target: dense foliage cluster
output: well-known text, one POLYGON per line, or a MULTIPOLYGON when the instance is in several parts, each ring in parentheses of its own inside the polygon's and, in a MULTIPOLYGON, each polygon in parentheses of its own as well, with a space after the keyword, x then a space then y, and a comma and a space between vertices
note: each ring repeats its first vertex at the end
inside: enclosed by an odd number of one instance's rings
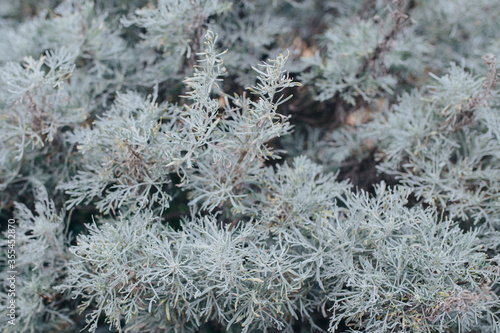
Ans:
POLYGON ((0 3, 0 209, 3 231, 0 279, 0 329, 6 332, 108 332, 296 332, 300 331, 369 332, 500 332, 500 97, 497 62, 500 51, 500 3, 496 0, 329 0, 189 0, 20 0, 0 3), (12 288, 12 257, 15 261, 15 292, 12 288), (6 307, 15 301, 15 311, 6 307))

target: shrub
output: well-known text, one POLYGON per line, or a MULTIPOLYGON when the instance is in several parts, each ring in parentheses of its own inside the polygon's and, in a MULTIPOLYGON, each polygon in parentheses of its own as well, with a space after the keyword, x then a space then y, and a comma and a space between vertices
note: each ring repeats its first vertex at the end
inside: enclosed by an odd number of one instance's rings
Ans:
POLYGON ((2 251, 0 327, 7 332, 72 332, 76 330, 134 332, 298 331, 415 332, 500 332, 499 264, 500 224, 500 118, 498 114, 497 64, 500 8, 496 1, 486 0, 473 4, 450 1, 275 1, 169 0, 147 1, 26 0, 0 4, 0 88, 0 196, 3 233, 2 251))

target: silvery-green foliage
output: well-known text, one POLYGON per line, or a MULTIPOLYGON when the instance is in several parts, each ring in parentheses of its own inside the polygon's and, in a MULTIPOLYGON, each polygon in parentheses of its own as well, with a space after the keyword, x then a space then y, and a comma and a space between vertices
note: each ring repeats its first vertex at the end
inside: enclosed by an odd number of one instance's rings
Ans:
POLYGON ((270 169, 260 183, 267 184, 265 198, 260 204, 260 223, 269 223, 271 231, 292 248, 291 254, 310 269, 305 285, 313 283, 317 297, 314 301, 325 311, 327 300, 333 301, 334 315, 330 318, 332 333, 339 322, 347 320, 357 327, 372 332, 427 330, 435 329, 442 331, 448 328, 461 327, 466 330, 476 327, 498 329, 498 315, 494 311, 499 298, 486 286, 498 279, 498 267, 479 251, 483 247, 477 237, 477 232, 464 233, 449 219, 442 221, 436 208, 406 207, 411 189, 400 187, 391 190, 383 183, 378 186, 373 197, 364 192, 352 193, 348 184, 334 181, 333 175, 323 173, 322 168, 303 158, 296 158, 292 167, 279 168, 275 174, 270 169))
POLYGON ((202 0, 192 1, 170 0, 159 0, 156 7, 137 9, 130 18, 124 18, 120 21, 127 27, 133 24, 146 29, 146 33, 142 35, 144 42, 147 46, 165 51, 172 55, 184 55, 190 59, 192 50, 189 43, 194 39, 199 38, 199 30, 210 16, 222 13, 231 7, 231 3, 217 0, 202 0))
MULTIPOLYGON (((482 0, 475 4, 450 0, 428 1, 210 0, 176 1, 118 0, 22 0, 0 4, 0 212, 17 220, 17 326, 8 326, 5 308, 0 311, 0 328, 15 332, 102 331, 102 321, 122 332, 192 332, 218 330, 242 332, 352 329, 361 332, 499 332, 499 179, 500 123, 497 86, 498 4, 492 0, 482 0), (370 193, 358 189, 342 177, 359 161, 374 157, 383 175, 399 185, 375 184, 370 193), (373 120, 359 125, 329 130, 354 112, 370 114, 373 120), (290 136, 292 125, 303 119, 316 126, 290 136), (464 65, 454 65, 442 76, 443 66, 451 59, 464 65), (421 88, 430 66, 432 82, 421 88), (310 102, 311 87, 320 101, 310 102), (303 77, 304 89, 292 77, 303 77), (290 87, 297 98, 291 102, 290 87)), ((2 269, 1 306, 8 302, 6 271, 2 269)))
POLYGON ((2 111, 0 129, 1 181, 0 189, 5 189, 17 176, 23 165, 28 161, 32 161, 40 155, 44 146, 54 144, 54 140, 61 142, 59 135, 60 129, 65 126, 74 126, 85 119, 86 115, 85 110, 81 109, 78 104, 74 105, 71 94, 72 90, 68 81, 74 70, 75 52, 65 48, 54 51, 49 51, 38 59, 30 57, 24 58, 23 63, 8 62, 0 68, 0 74, 4 79, 0 84, 0 107, 2 111))
MULTIPOLYGON (((96 204, 98 209, 109 214, 110 210, 123 206, 130 206, 129 209, 138 209, 158 202, 164 208, 168 208, 169 196, 161 190, 163 185, 169 183, 166 156, 157 152, 164 149, 166 143, 158 138, 161 127, 160 118, 166 114, 167 105, 157 105, 151 97, 145 99, 136 93, 129 92, 124 94, 119 94, 110 110, 96 121, 92 127, 82 128, 77 129, 69 139, 72 144, 76 145, 82 157, 83 168, 68 182, 60 185, 72 198, 67 202, 69 209, 83 202, 88 202, 97 196, 99 199, 96 204)), ((177 120, 174 113, 173 121, 177 120)))
MULTIPOLYGON (((75 311, 67 307, 62 307, 61 304, 68 301, 67 297, 52 289, 63 281, 67 271, 69 241, 67 237, 66 221, 63 213, 58 213, 53 202, 49 198, 44 186, 37 179, 30 179, 35 195, 35 214, 22 203, 16 203, 15 218, 16 222, 15 227, 16 244, 14 248, 16 252, 16 284, 15 297, 17 308, 17 321, 16 326, 8 325, 8 308, 3 306, 1 312, 0 326, 4 332, 32 332, 49 331, 57 329, 63 331, 69 327, 73 327, 74 323, 70 316, 75 311)), ((7 300, 7 278, 12 274, 5 270, 0 273, 2 284, 0 295, 1 300, 7 300)), ((1 243, 2 249, 2 262, 7 268, 7 232, 4 232, 1 243)))
POLYGON ((293 159, 293 165, 285 164, 276 168, 267 168, 260 173, 257 184, 262 184, 260 192, 255 191, 249 196, 244 205, 246 212, 259 219, 263 223, 272 228, 276 226, 302 224, 316 219, 327 211, 335 203, 336 199, 342 196, 351 186, 346 182, 337 182, 334 174, 324 173, 323 168, 305 157, 301 156, 293 159))
POLYGON ((40 10, 32 19, 23 21, 19 23, 8 20, 4 20, 0 26, 3 37, 0 41, 0 56, 2 62, 9 61, 17 62, 27 55, 37 59, 48 50, 52 51, 65 48, 76 54, 75 69, 72 74, 71 85, 79 87, 78 95, 72 98, 82 103, 81 107, 91 111, 99 111, 102 104, 106 104, 109 96, 115 91, 123 87, 136 89, 145 85, 151 85, 151 78, 147 75, 134 75, 138 69, 143 70, 146 64, 150 65, 155 61, 155 57, 148 53, 148 49, 142 49, 127 45, 127 41, 121 37, 123 27, 119 21, 119 17, 109 15, 112 8, 103 8, 91 1, 81 0, 64 0, 55 8, 40 10))
POLYGON ((70 265, 68 280, 58 288, 73 290, 74 295, 84 297, 83 307, 93 307, 86 319, 92 331, 101 313, 119 328, 121 318, 132 331, 168 329, 176 331, 190 331, 207 319, 215 320, 228 328, 237 324, 245 331, 264 330, 268 328, 289 329, 298 315, 310 319, 315 307, 321 308, 325 316, 328 309, 333 306, 330 320, 332 333, 340 320, 347 320, 356 328, 376 332, 411 332, 416 329, 443 331, 450 328, 470 329, 476 327, 498 329, 498 318, 494 308, 500 304, 498 298, 489 288, 498 278, 498 267, 483 254, 476 232, 463 233, 450 219, 442 220, 436 208, 406 207, 409 190, 401 187, 391 190, 383 184, 377 187, 374 198, 364 192, 352 193, 347 183, 336 183, 332 174, 324 174, 319 166, 303 158, 296 158, 294 165, 263 176, 268 198, 265 203, 257 201, 252 209, 258 214, 251 221, 222 226, 215 216, 198 217, 184 222, 180 231, 175 231, 162 224, 148 211, 115 221, 107 221, 89 226, 90 234, 79 236, 77 246, 72 249, 76 256, 70 265), (284 206, 278 199, 293 196, 300 200, 284 206), (312 176, 304 170, 306 166, 315 171, 312 176), (296 192, 306 184, 305 192, 296 192))
MULTIPOLYGON (((82 38, 79 25, 80 12, 74 11, 62 11, 56 10, 59 15, 49 15, 46 10, 41 10, 33 19, 20 22, 6 19, 2 21, 1 29, 3 38, 0 41, 0 51, 2 63, 9 61, 17 61, 23 57, 30 55, 36 57, 41 54, 45 50, 58 48, 64 46, 74 51, 82 42, 82 38), (57 37, 54 35, 57 31, 57 37)), ((89 8, 84 8, 83 11, 89 8)))
MULTIPOLYGON (((276 57, 282 48, 275 43, 278 36, 287 35, 297 23, 292 20, 288 20, 280 11, 281 8, 287 6, 282 2, 271 3, 268 1, 242 1, 233 1, 231 10, 223 14, 224 20, 210 20, 209 25, 210 29, 214 31, 218 31, 220 39, 223 43, 222 46, 228 50, 224 57, 225 61, 225 65, 230 73, 238 71, 239 75, 236 78, 237 82, 246 87, 255 83, 255 76, 252 68, 253 64, 257 63, 266 57, 271 58, 276 57)), ((296 12, 292 11, 289 15, 295 16, 296 12)))
POLYGON ((160 0, 152 6, 136 9, 133 14, 121 19, 121 23, 126 27, 133 25, 145 29, 146 32, 140 35, 143 40, 144 51, 152 49, 160 52, 157 63, 146 69, 158 78, 158 74, 151 71, 159 71, 164 73, 164 79, 172 79, 177 72, 183 73, 187 64, 187 70, 194 64, 195 54, 201 50, 205 26, 210 17, 221 14, 231 9, 231 2, 220 0, 199 0, 193 1, 171 0, 160 0))
MULTIPOLYGON (((346 157, 349 153, 341 144, 346 137, 353 149, 361 149, 362 144, 370 141, 370 146, 377 149, 376 157, 380 162, 378 166, 379 171, 395 176, 404 185, 411 189, 418 199, 445 209, 451 217, 456 217, 464 221, 485 222, 490 226, 498 229, 499 225, 499 159, 500 143, 498 133, 498 112, 497 108, 498 94, 495 88, 497 74, 495 60, 488 55, 485 60, 490 62, 490 72, 486 78, 480 79, 473 76, 460 67, 452 64, 448 74, 441 77, 433 76, 436 83, 427 87, 427 91, 413 91, 402 96, 399 102, 390 109, 376 115, 373 120, 354 129, 333 133, 327 155, 346 157)), ((499 246, 492 243, 493 247, 499 246)))
POLYGON ((499 54, 499 22, 496 15, 500 9, 500 4, 494 0, 480 0, 473 3, 465 0, 436 0, 426 0, 421 2, 412 10, 411 15, 416 23, 415 29, 417 34, 424 37, 432 46, 428 53, 429 58, 426 59, 431 68, 442 69, 452 62, 460 62, 465 60, 468 67, 479 73, 484 70, 481 57, 487 53, 499 54))
POLYGON ((83 307, 92 305, 94 309, 87 317, 88 323, 93 330, 101 312, 106 315, 109 321, 120 327, 120 319, 124 319, 133 331, 168 329, 175 331, 188 331, 191 326, 198 327, 206 319, 213 319, 227 326, 238 325, 245 331, 263 330, 267 327, 285 328, 292 313, 312 310, 307 299, 308 288, 304 288, 302 283, 305 266, 290 256, 288 247, 282 242, 273 240, 267 229, 258 227, 251 223, 241 223, 231 231, 228 226, 222 228, 213 215, 184 222, 182 231, 175 231, 163 225, 149 212, 143 212, 128 219, 89 226, 90 235, 79 237, 78 244, 73 250, 76 257, 70 267, 70 277, 62 287, 69 287, 84 298, 83 307))
POLYGON ((137 210, 158 203, 162 209, 168 208, 170 197, 162 187, 170 183, 169 173, 176 173, 181 176, 181 186, 190 191, 191 205, 196 206, 201 202, 201 209, 213 210, 227 201, 236 207, 244 186, 253 183, 253 179, 265 159, 271 158, 272 152, 266 145, 268 141, 289 131, 290 126, 284 117, 277 113, 277 108, 288 99, 280 94, 284 89, 295 85, 284 71, 286 57, 282 55, 261 65, 262 70, 255 68, 259 75, 257 85, 249 89, 256 99, 225 95, 217 85, 226 69, 222 66, 221 54, 215 53, 216 36, 210 32, 206 36, 206 49, 201 55, 200 66, 196 68, 193 76, 185 81, 189 89, 185 96, 191 103, 181 107, 173 105, 155 105, 153 101, 143 99, 135 93, 119 94, 113 107, 95 122, 94 127, 77 130, 69 140, 76 145, 83 156, 84 170, 80 170, 72 180, 59 187, 72 197, 68 202, 70 208, 82 202, 88 202, 98 196, 97 209, 107 213, 117 208, 137 210), (212 95, 214 91, 225 99, 225 109, 221 110, 219 99, 212 95))
POLYGON ((424 65, 438 73, 451 62, 464 62, 466 66, 478 73, 485 71, 480 58, 487 53, 498 54, 500 47, 497 14, 500 9, 498 2, 493 0, 483 0, 476 2, 443 0, 414 2, 401 0, 381 3, 377 1, 353 2, 349 5, 336 2, 326 5, 345 15, 340 18, 331 19, 334 23, 328 22, 328 30, 319 35, 319 39, 325 50, 324 53, 317 52, 313 58, 303 59, 310 67, 310 71, 304 74, 304 80, 312 83, 317 100, 326 100, 338 95, 350 104, 355 104, 353 98, 362 98, 366 100, 380 92, 391 92, 397 83, 407 81, 411 84, 420 84, 414 80, 423 74, 424 65), (396 35, 391 35, 391 29, 397 26, 399 9, 409 16, 409 20, 402 24, 396 35), (372 54, 377 55, 367 69, 370 58, 372 54), (383 41, 386 37, 390 37, 390 42, 385 45, 383 41), (356 11, 360 18, 350 18, 356 11))
MULTIPOLYGON (((423 69, 419 58, 426 52, 427 47, 424 41, 413 34, 411 29, 405 30, 405 34, 398 34, 399 30, 403 28, 406 23, 400 22, 388 15, 385 23, 380 22, 381 18, 376 19, 352 19, 342 18, 335 20, 335 24, 321 35, 321 43, 326 50, 324 56, 318 52, 311 58, 303 60, 310 66, 310 72, 303 75, 304 82, 311 82, 317 99, 323 101, 338 95, 344 100, 352 105, 356 104, 356 98, 361 98, 366 101, 380 95, 380 92, 391 93, 398 82, 396 74, 400 76, 406 72, 406 75, 419 73, 423 69)), ((405 22, 409 19, 404 17, 405 22)))
POLYGON ((302 127, 295 127, 294 130, 291 134, 286 136, 281 139, 281 143, 285 150, 286 150, 289 157, 294 157, 303 155, 312 160, 317 160, 318 151, 321 150, 321 145, 324 144, 323 138, 325 135, 325 131, 311 126, 306 125, 302 127))
MULTIPOLYGON (((191 191, 190 196, 196 198, 189 204, 194 205, 200 200, 204 201, 201 208, 211 210, 229 200, 233 207, 239 206, 239 192, 255 183, 255 175, 263 165, 264 160, 280 157, 273 154, 272 149, 267 146, 267 142, 289 132, 291 128, 286 118, 277 112, 278 107, 287 101, 291 96, 285 97, 282 93, 285 88, 297 86, 285 71, 286 56, 280 54, 278 57, 260 65, 260 69, 253 67, 258 74, 256 85, 249 88, 251 94, 256 95, 255 99, 244 96, 232 96, 225 95, 225 109, 218 121, 220 125, 214 128, 211 141, 207 143, 207 147, 196 161, 198 167, 185 170, 188 181, 186 185, 191 191)), ((200 100, 197 89, 188 97, 200 100)), ((193 82, 187 81, 192 88, 196 88, 193 82)))
POLYGON ((0 84, 1 132, 0 149, 1 163, 0 180, 2 189, 14 182, 24 182, 27 176, 37 177, 52 190, 58 181, 65 180, 78 162, 78 157, 71 154, 71 145, 67 143, 66 134, 100 111, 110 95, 123 86, 136 88, 141 82, 124 84, 126 75, 132 76, 141 61, 148 62, 148 58, 127 47, 126 42, 118 36, 119 31, 116 22, 107 18, 107 14, 96 11, 90 1, 64 1, 52 11, 41 11, 30 20, 16 24, 6 19, 1 26, 3 37, 0 41, 0 52, 3 52, 1 72, 4 79, 0 84))
POLYGON ((495 332, 499 330, 498 314, 495 309, 499 298, 486 286, 498 279, 498 267, 492 264, 485 253, 479 251, 482 247, 477 238, 477 232, 463 233, 451 219, 441 220, 437 209, 418 206, 411 208, 406 206, 410 189, 397 187, 392 190, 382 183, 375 188, 375 196, 371 197, 366 193, 347 193, 343 202, 346 208, 337 208, 341 213, 336 213, 326 227, 328 246, 333 251, 324 251, 323 279, 333 278, 333 285, 324 285, 332 290, 328 296, 334 302, 330 328, 332 332, 341 320, 346 320, 354 326, 370 332, 387 332, 444 331, 448 329, 466 331, 480 327, 486 332, 495 332), (338 290, 338 283, 344 284, 343 290, 338 290))
MULTIPOLYGON (((238 0, 240 1, 206 0, 194 1, 160 0, 140 9, 135 10, 133 14, 122 18, 121 23, 126 27, 140 27, 146 31, 140 35, 143 41, 141 47, 145 50, 156 50, 158 54, 157 61, 146 68, 147 76, 156 74, 158 80, 158 71, 164 75, 163 79, 172 79, 178 75, 191 71, 191 66, 195 64, 195 56, 202 48, 203 36, 207 28, 212 31, 217 31, 224 42, 223 47, 229 51, 225 57, 227 67, 230 73, 239 72, 235 78, 237 82, 244 86, 251 85, 255 80, 251 66, 267 57, 275 57, 282 48, 276 45, 276 39, 290 32, 291 28, 300 24, 286 19, 279 10, 288 5, 279 2, 238 0)), ((298 13, 293 11, 289 15, 295 15, 298 13)))

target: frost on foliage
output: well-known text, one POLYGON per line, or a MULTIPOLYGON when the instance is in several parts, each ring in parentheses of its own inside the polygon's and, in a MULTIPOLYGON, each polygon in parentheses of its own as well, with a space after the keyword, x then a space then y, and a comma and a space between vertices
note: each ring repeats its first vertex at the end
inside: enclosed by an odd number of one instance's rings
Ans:
MULTIPOLYGON (((7 323, 8 318, 8 309, 6 305, 7 300, 9 271, 1 271, 1 277, 4 282, 0 295, 3 304, 1 312, 0 326, 4 332, 18 331, 29 332, 67 327, 71 327, 74 323, 70 317, 70 310, 60 305, 68 300, 53 288, 60 284, 67 271, 68 250, 69 242, 66 236, 66 225, 63 214, 56 211, 54 204, 48 197, 47 192, 41 183, 33 179, 31 183, 35 193, 35 214, 22 203, 16 203, 15 220, 15 231, 16 241, 15 245, 16 265, 16 326, 12 326, 7 323)), ((1 244, 3 249, 2 262, 7 263, 7 248, 8 232, 4 232, 4 236, 1 244)))

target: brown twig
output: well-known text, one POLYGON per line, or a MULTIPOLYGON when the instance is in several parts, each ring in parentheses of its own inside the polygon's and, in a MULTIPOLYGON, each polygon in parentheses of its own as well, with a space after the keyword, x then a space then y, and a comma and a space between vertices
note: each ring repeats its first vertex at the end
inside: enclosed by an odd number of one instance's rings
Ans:
POLYGON ((450 119, 447 123, 452 125, 453 131, 463 126, 468 124, 472 121, 474 114, 475 110, 479 107, 484 100, 491 98, 491 90, 495 89, 498 79, 498 71, 496 59, 495 55, 489 54, 485 54, 482 58, 485 63, 488 67, 488 73, 482 87, 483 89, 482 94, 478 93, 471 97, 464 108, 455 116, 450 119))
POLYGON ((363 64, 359 69, 355 76, 359 78, 365 71, 366 71, 374 67, 376 62, 382 63, 385 54, 393 47, 393 43, 396 37, 403 28, 410 22, 410 18, 405 12, 405 6, 406 8, 405 0, 397 0, 396 3, 397 9, 394 11, 392 11, 392 15, 395 21, 395 22, 391 29, 384 37, 383 39, 365 60, 363 64))
POLYGON ((191 24, 188 28, 188 31, 193 31, 192 39, 189 42, 190 55, 184 63, 183 69, 188 68, 193 68, 196 64, 196 60, 195 56, 200 50, 200 42, 202 38, 202 27, 204 22, 206 18, 203 14, 203 11, 199 7, 196 1, 190 0, 193 8, 193 20, 191 24))

